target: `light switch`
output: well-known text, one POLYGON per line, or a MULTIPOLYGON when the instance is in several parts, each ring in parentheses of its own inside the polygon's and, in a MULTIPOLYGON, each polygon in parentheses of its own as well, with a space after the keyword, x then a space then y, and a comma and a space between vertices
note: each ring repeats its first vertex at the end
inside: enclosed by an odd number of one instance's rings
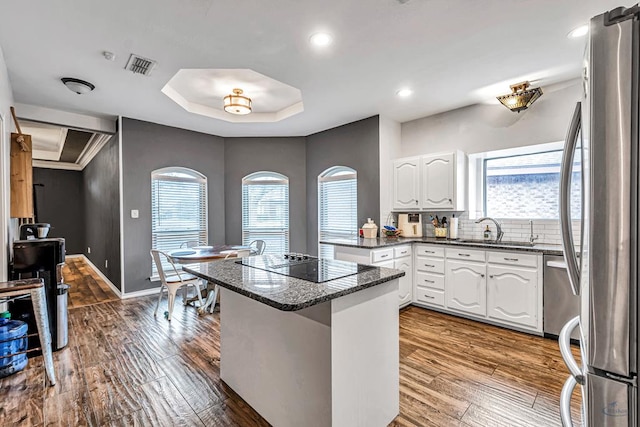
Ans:
POLYGON ((139 211, 137 210, 131 210, 131 218, 139 218, 139 211))

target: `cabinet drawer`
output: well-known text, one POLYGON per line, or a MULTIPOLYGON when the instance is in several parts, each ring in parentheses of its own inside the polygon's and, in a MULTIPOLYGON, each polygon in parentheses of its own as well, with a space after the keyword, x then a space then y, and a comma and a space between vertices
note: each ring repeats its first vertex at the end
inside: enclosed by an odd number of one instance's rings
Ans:
POLYGON ((488 252, 487 257, 488 262, 494 264, 498 264, 513 265, 527 267, 538 268, 538 256, 531 254, 502 252, 488 252))
POLYGON ((470 261, 485 262, 485 252, 477 250, 469 250, 464 248, 456 247, 450 247, 446 249, 446 258, 465 260, 470 261))
POLYGON ((440 290, 430 289, 418 286, 414 289, 416 293, 415 298, 417 301, 440 307, 444 307, 444 291, 440 290))
POLYGON ((419 286, 431 288, 443 290, 445 289, 445 282, 444 275, 428 273, 420 272, 416 272, 415 277, 415 282, 416 286, 419 286))
POLYGON ((399 258, 409 256, 412 254, 411 246, 407 245, 407 246, 394 247, 394 258, 399 258))
POLYGON ((444 247, 440 247, 423 245, 417 245, 415 249, 417 255, 420 256, 434 257, 443 258, 445 253, 444 251, 444 247))
POLYGON ((426 272, 444 274, 444 259, 433 258, 421 257, 416 257, 415 262, 415 269, 420 272, 426 272))
POLYGON ((393 248, 387 248, 389 249, 384 249, 372 251, 371 254, 371 261, 372 263, 376 263, 382 261, 393 259, 393 248))

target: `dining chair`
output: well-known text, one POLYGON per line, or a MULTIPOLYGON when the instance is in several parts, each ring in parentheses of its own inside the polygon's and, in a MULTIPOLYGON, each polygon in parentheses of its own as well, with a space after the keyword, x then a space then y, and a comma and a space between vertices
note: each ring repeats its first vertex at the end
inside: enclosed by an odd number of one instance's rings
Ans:
MULTIPOLYGON (((213 287, 213 289, 207 299, 207 301, 210 301, 209 312, 212 313, 214 312, 215 306, 218 301, 219 285, 215 284, 213 287)), ((230 251, 229 250, 224 259, 225 260, 232 258, 239 258, 246 257, 250 255, 250 250, 246 249, 239 249, 241 250, 230 251)))
POLYGON ((249 245, 253 254, 256 255, 261 255, 264 253, 266 246, 266 242, 263 240, 253 240, 249 245))
POLYGON ((179 271, 167 253, 158 250, 152 249, 150 253, 157 268, 161 283, 161 286, 156 307, 153 315, 156 316, 165 287, 168 294, 168 311, 164 314, 170 322, 176 295, 178 290, 184 286, 193 286, 201 308, 204 304, 202 298, 200 284, 200 279, 188 273, 179 271), (163 259, 171 266, 173 272, 168 274, 164 272, 163 259))
POLYGON ((189 240, 191 241, 186 241, 181 244, 180 247, 181 248, 190 248, 198 246, 204 246, 207 244, 196 240, 189 240))

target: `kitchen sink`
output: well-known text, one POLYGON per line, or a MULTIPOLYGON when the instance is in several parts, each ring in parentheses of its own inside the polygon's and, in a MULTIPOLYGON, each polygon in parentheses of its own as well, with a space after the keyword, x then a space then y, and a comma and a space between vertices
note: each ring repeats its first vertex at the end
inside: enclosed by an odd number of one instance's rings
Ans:
POLYGON ((483 245, 502 246, 511 246, 528 247, 532 247, 536 246, 533 243, 529 242, 507 241, 503 241, 497 242, 494 240, 469 239, 468 239, 457 240, 458 243, 479 244, 483 245))

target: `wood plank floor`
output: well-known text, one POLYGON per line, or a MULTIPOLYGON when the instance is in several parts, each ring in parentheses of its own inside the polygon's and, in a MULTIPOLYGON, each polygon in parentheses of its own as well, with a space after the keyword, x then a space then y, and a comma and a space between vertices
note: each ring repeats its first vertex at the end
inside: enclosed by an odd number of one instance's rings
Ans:
POLYGON ((90 265, 84 261, 83 257, 67 257, 62 271, 64 282, 70 285, 68 301, 69 308, 75 308, 105 302, 119 300, 118 296, 113 292, 103 279, 98 276, 90 265))
MULTIPOLYGON (((219 313, 198 317, 193 308, 176 304, 172 322, 153 317, 154 296, 134 299, 110 301, 70 309, 70 342, 67 348, 54 354, 59 384, 45 388, 41 356, 31 359, 25 371, 0 380, 0 425, 74 425, 145 425, 154 426, 195 425, 230 426, 262 426, 269 425, 238 396, 219 379, 219 313)), ((391 425, 398 426, 559 426, 558 401, 561 387, 568 374, 560 356, 556 342, 413 307, 400 311, 400 414, 391 425)), ((576 392, 573 409, 578 417, 579 397, 576 392)))

